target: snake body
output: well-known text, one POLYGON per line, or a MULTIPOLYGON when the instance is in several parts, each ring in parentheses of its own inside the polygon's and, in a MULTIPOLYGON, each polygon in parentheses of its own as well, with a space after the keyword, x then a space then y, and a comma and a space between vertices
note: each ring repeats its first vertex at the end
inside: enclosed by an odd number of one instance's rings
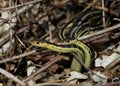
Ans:
MULTIPOLYGON (((31 42, 32 45, 35 46, 49 49, 53 51, 59 52, 62 53, 74 53, 72 54, 76 57, 77 55, 80 59, 81 60, 83 61, 84 57, 84 55, 81 50, 77 48, 73 45, 75 47, 72 47, 72 44, 65 44, 64 48, 63 45, 55 45, 51 43, 42 42, 36 43, 38 42, 31 42)), ((77 62, 77 66, 80 67, 75 70, 77 71, 81 71, 81 64, 80 66, 79 62, 77 62)), ((73 61, 72 65, 73 64, 75 64, 73 63, 77 61, 76 60, 77 59, 74 59, 75 61, 73 61)), ((74 69, 73 68, 73 70, 74 70, 74 69)))
POLYGON ((76 71, 80 72, 82 68, 82 66, 78 60, 78 59, 74 58, 75 57, 79 57, 79 60, 80 60, 84 63, 87 68, 90 68, 91 67, 92 57, 93 59, 96 55, 96 52, 92 50, 89 46, 78 40, 76 38, 86 34, 88 34, 92 32, 95 32, 96 29, 103 28, 101 25, 101 16, 100 16, 102 12, 100 11, 94 11, 92 12, 86 12, 83 14, 79 15, 79 16, 74 18, 67 23, 66 23, 62 29, 60 29, 59 34, 60 39, 63 40, 67 40, 67 39, 70 41, 65 41, 59 44, 59 45, 51 43, 43 42, 31 42, 31 43, 33 46, 45 48, 50 50, 62 53, 72 53, 74 57, 73 58, 73 60, 71 66, 71 71, 76 71), (90 20, 91 16, 92 14, 93 16, 93 21, 98 21, 99 18, 100 22, 95 22, 95 24, 91 24, 90 20), (96 28, 94 27, 99 26, 96 28))

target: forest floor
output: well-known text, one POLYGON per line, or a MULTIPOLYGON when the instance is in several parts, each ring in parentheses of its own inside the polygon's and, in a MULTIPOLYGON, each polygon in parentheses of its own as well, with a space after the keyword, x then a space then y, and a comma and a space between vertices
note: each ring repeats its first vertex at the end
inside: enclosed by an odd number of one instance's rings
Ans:
POLYGON ((120 0, 1 0, 0 3, 0 63, 0 86, 120 86, 120 0))

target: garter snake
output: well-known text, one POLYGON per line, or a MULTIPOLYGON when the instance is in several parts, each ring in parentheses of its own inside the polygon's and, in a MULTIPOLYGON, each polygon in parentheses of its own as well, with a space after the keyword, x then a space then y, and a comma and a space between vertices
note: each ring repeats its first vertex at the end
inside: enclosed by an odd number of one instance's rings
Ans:
POLYGON ((61 29, 60 28, 59 35, 59 36, 61 40, 71 39, 75 38, 74 39, 77 37, 73 36, 77 34, 77 32, 80 32, 78 31, 82 29, 83 31, 82 27, 83 29, 83 26, 88 26, 89 27, 90 26, 90 22, 88 21, 91 16, 91 15, 96 16, 102 15, 100 14, 103 12, 99 11, 95 11, 91 12, 87 11, 88 12, 83 13, 80 15, 79 15, 77 19, 74 18, 69 22, 61 29))
MULTIPOLYGON (((88 21, 91 16, 91 12, 86 12, 83 14, 79 15, 79 16, 74 18, 71 20, 66 24, 65 25, 59 32, 59 36, 61 40, 67 40, 67 39, 70 41, 66 41, 59 44, 59 45, 51 43, 45 42, 31 42, 32 45, 38 47, 47 48, 45 49, 50 49, 50 50, 62 53, 72 53, 74 57, 79 57, 80 61, 81 59, 83 63, 84 63, 87 68, 90 68, 92 60, 92 57, 93 59, 96 55, 96 52, 91 49, 90 47, 83 43, 75 39, 78 37, 86 34, 89 34, 89 30, 90 32, 95 30, 94 25, 91 25, 89 21, 88 21)), ((72 64, 71 65, 71 69, 72 71, 76 71, 80 72, 82 67, 80 63, 76 60, 78 59, 73 58, 72 64)), ((101 15, 101 11, 94 11, 93 10, 92 15, 94 15, 92 19, 96 21, 97 20, 99 19, 101 22, 101 17, 98 17, 101 15)), ((98 25, 99 25, 97 29, 100 27, 101 28, 103 27, 99 24, 96 23, 95 26, 98 25)))
MULTIPOLYGON (((93 54, 88 46, 81 42, 75 39, 76 40, 70 40, 69 42, 65 42, 61 44, 63 45, 67 44, 74 45, 78 46, 78 50, 79 48, 82 52, 84 56, 83 61, 86 67, 89 68, 90 68, 91 64, 91 58, 93 54)), ((74 62, 73 60, 71 67, 71 70, 76 70, 75 66, 77 62, 77 60, 73 58, 74 62)))
MULTIPOLYGON (((54 51, 62 53, 73 53, 74 56, 76 57, 76 56, 80 58, 80 60, 82 60, 83 62, 84 57, 82 51, 79 49, 75 47, 72 47, 72 43, 71 45, 69 44, 65 44, 65 46, 63 45, 56 45, 51 43, 43 42, 31 42, 32 45, 35 46, 49 49, 53 51, 54 51)), ((75 70, 77 71, 81 71, 81 65, 79 63, 78 61, 77 63, 77 67, 80 67, 75 70)), ((74 58, 75 62, 74 60, 73 63, 74 65, 74 61, 75 63, 76 61, 74 58)), ((73 70, 74 70, 74 69, 73 68, 73 70)))

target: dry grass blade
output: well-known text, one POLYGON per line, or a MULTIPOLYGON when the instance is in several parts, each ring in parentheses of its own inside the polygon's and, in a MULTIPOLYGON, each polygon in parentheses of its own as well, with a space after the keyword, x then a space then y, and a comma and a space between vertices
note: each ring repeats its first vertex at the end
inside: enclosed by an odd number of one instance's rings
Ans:
POLYGON ((17 83, 22 86, 26 86, 26 84, 13 75, 5 70, 1 68, 0 69, 0 73, 4 75, 10 79, 11 79, 17 83))

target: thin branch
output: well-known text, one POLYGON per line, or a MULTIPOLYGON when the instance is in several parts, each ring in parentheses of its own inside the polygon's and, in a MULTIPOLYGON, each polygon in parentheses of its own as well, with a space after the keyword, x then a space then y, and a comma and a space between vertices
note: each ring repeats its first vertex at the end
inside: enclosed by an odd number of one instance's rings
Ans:
POLYGON ((16 38, 20 43, 23 47, 27 49, 27 47, 25 45, 17 35, 15 35, 16 38))
MULTIPOLYGON (((0 38, 0 47, 2 47, 7 41, 8 43, 9 37, 10 39, 9 34, 6 34, 1 37, 3 38, 0 38)), ((7 33, 9 33, 8 31, 7 33)))
MULTIPOLYGON (((12 29, 10 29, 9 38, 10 36, 10 49, 9 50, 10 56, 13 54, 11 53, 13 45, 12 44, 13 33, 12 29)), ((9 23, 10 27, 11 27, 12 23, 11 11, 9 11, 9 19, 10 19, 9 23)), ((9 7, 11 7, 12 1, 13 0, 9 0, 9 7)))
POLYGON ((118 24, 117 24, 113 26, 106 28, 100 31, 98 31, 92 34, 90 34, 77 38, 78 40, 82 40, 86 39, 100 35, 111 31, 119 28, 120 27, 120 23, 118 24))
POLYGON ((109 12, 111 15, 115 15, 115 16, 119 17, 119 12, 115 11, 116 10, 109 9, 105 7, 102 7, 94 4, 98 2, 94 1, 94 2, 87 4, 87 6, 83 11, 83 12, 90 8, 91 6, 95 5, 95 9, 101 10, 105 12, 109 12))
POLYGON ((120 65, 120 57, 116 59, 107 66, 106 69, 110 69, 110 70, 119 65, 120 65))
POLYGON ((35 0, 33 1, 21 4, 7 8, 2 8, 2 10, 0 12, 10 10, 20 7, 31 4, 35 4, 36 3, 44 1, 42 0, 35 0))
POLYGON ((101 43, 105 42, 110 41, 109 34, 110 33, 104 33, 106 34, 102 34, 98 36, 89 38, 88 40, 84 40, 85 43, 98 43, 103 42, 101 43), (99 39, 101 40, 98 40, 99 39))
POLYGON ((119 13, 111 9, 108 10, 108 8, 104 8, 100 6, 97 6, 96 4, 95 8, 101 10, 105 11, 106 12, 110 12, 110 14, 114 15, 118 17, 119 17, 119 13))
POLYGON ((41 68, 37 71, 31 75, 29 76, 25 79, 22 81, 26 83, 31 80, 37 75, 41 72, 44 71, 52 65, 63 58, 65 56, 56 55, 58 56, 56 56, 47 63, 46 64, 41 67, 43 68, 41 68))
MULTIPOLYGON (((103 25, 104 29, 106 27, 105 20, 105 11, 103 9, 102 13, 103 25)), ((102 0, 102 8, 105 8, 104 4, 104 0, 102 0)))
MULTIPOLYGON (((55 83, 45 82, 47 83, 43 83, 32 85, 33 86, 74 86, 72 84, 68 83, 55 83)), ((30 86, 31 86, 31 85, 30 84, 30 86)))
POLYGON ((118 18, 114 18, 112 19, 120 22, 120 19, 118 18))
POLYGON ((3 63, 17 59, 19 59, 32 54, 36 52, 36 50, 34 50, 23 54, 21 54, 17 56, 13 56, 13 57, 1 60, 0 59, 0 64, 3 63))
POLYGON ((0 69, 0 73, 4 75, 10 79, 11 79, 15 82, 22 86, 26 86, 26 84, 20 80, 12 74, 8 72, 1 68, 0 69))

